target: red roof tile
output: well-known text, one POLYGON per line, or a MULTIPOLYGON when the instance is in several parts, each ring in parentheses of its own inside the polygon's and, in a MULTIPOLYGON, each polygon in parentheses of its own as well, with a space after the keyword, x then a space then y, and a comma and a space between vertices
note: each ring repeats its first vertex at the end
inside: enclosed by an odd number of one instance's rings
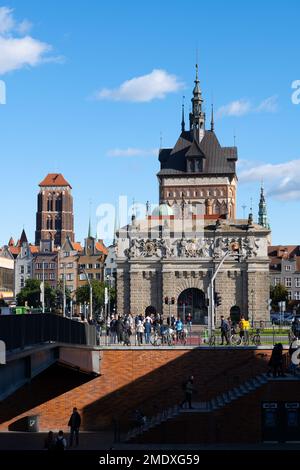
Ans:
POLYGON ((73 249, 79 252, 83 251, 83 249, 80 242, 72 242, 73 249))
POLYGON ((100 240, 96 242, 95 246, 97 250, 105 254, 106 256, 108 253, 108 251, 104 244, 102 240, 100 240))
POLYGON ((42 182, 41 181, 39 185, 40 187, 49 186, 69 186, 71 189, 72 187, 71 186, 66 180, 62 174, 55 173, 53 174, 51 173, 46 176, 42 182))

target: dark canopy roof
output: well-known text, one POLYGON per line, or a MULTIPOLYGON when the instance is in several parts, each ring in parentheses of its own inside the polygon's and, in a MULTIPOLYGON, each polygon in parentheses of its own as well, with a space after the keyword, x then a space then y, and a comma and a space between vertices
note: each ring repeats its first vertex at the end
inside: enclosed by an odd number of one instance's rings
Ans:
POLYGON ((187 173, 187 167, 186 163, 187 159, 196 157, 203 159, 202 169, 201 174, 235 174, 235 164, 237 160, 237 147, 223 147, 222 148, 213 130, 206 130, 203 138, 200 143, 194 138, 192 131, 184 131, 182 132, 173 149, 161 149, 159 153, 159 160, 161 164, 161 169, 158 175, 167 175, 187 173))

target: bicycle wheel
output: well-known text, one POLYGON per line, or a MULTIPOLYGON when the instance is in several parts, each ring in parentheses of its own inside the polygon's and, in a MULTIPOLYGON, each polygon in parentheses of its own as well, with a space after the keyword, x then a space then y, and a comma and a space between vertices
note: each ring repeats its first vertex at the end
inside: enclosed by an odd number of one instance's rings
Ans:
POLYGON ((236 346, 240 345, 242 341, 240 336, 237 334, 233 334, 230 339, 230 341, 232 345, 236 345, 236 346))
POLYGON ((257 346, 260 346, 261 344, 261 342, 260 335, 257 334, 253 336, 253 341, 252 339, 253 343, 257 346))
POLYGON ((157 341, 158 337, 155 333, 154 335, 151 335, 150 338, 150 342, 152 346, 156 346, 157 345, 157 341))

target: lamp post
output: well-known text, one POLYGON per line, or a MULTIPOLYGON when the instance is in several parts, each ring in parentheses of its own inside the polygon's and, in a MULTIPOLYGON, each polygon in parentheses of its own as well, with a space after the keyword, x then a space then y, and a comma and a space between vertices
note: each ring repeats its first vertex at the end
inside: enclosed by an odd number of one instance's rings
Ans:
POLYGON ((63 317, 67 316, 66 315, 66 279, 65 266, 65 262, 63 265, 63 317))
POLYGON ((93 310, 93 296, 92 285, 90 280, 86 271, 82 266, 80 269, 80 272, 84 273, 89 286, 89 297, 90 301, 89 302, 90 309, 89 315, 89 319, 92 320, 93 310))
POLYGON ((215 327, 215 314, 214 309, 215 311, 214 302, 214 281, 216 277, 226 258, 231 254, 231 250, 227 250, 223 256, 219 264, 216 269, 212 275, 210 283, 208 288, 209 298, 209 316, 208 320, 209 326, 209 330, 210 336, 215 327))
POLYGON ((44 264, 44 260, 42 263, 42 284, 41 293, 42 309, 42 313, 45 313, 45 275, 44 264))
POLYGON ((254 291, 255 290, 251 289, 251 305, 252 313, 251 311, 252 315, 252 329, 254 326, 254 291))

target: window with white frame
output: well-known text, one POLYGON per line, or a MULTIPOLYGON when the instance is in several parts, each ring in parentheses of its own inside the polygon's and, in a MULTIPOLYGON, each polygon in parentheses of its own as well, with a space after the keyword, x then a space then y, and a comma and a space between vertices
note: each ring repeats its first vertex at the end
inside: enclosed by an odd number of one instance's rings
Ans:
POLYGON ((296 291, 295 293, 294 291, 294 299, 296 300, 300 300, 300 291, 296 291))
POLYGON ((295 287, 300 287, 300 278, 295 278, 295 287))
POLYGON ((288 299, 288 300, 292 300, 292 292, 290 291, 288 291, 288 297, 287 295, 288 299))
POLYGON ((285 278, 285 286, 288 287, 292 287, 292 278, 288 277, 289 278, 285 278))
POLYGON ((286 265, 285 267, 285 271, 291 271, 291 265, 286 265))
POLYGON ((49 279, 51 280, 55 280, 55 273, 49 273, 49 279))
POLYGON ((281 278, 275 278, 274 282, 274 286, 276 286, 280 284, 281 284, 281 278))

